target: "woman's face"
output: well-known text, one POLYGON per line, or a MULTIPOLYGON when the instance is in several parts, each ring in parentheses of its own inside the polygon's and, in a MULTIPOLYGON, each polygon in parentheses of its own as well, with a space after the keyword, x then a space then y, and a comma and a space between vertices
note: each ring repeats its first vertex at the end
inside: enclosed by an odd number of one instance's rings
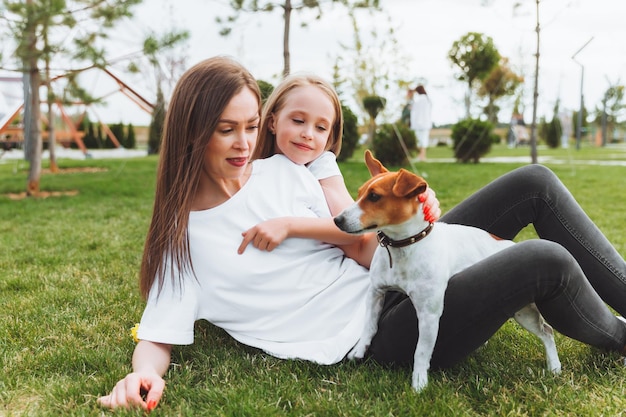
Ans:
POLYGON ((271 127, 276 136, 276 146, 278 150, 292 161, 298 164, 305 164, 314 160, 325 150, 334 121, 334 107, 332 101, 320 88, 310 85, 306 85, 295 88, 287 93, 286 99, 283 107, 273 115, 271 127))
POLYGON ((245 88, 232 98, 221 115, 216 128, 208 143, 205 153, 203 171, 209 178, 215 182, 240 178, 245 171, 251 154, 256 144, 258 132, 259 118, 259 104, 255 95, 249 88, 245 88))

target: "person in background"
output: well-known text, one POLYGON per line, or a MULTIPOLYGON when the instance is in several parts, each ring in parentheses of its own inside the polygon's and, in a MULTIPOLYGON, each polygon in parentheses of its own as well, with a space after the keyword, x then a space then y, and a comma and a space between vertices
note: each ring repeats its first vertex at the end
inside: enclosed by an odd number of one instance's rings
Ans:
POLYGON ((406 126, 411 127, 411 110, 413 101, 413 97, 415 92, 413 89, 407 89, 406 101, 402 109, 401 116, 401 122, 405 124, 406 126))
POLYGON ((411 106, 410 121, 410 126, 416 135, 418 143, 419 153, 418 157, 419 161, 426 161, 426 151, 429 146, 430 136, 430 131, 432 127, 432 103, 423 85, 419 84, 415 89, 416 95, 415 95, 411 106))

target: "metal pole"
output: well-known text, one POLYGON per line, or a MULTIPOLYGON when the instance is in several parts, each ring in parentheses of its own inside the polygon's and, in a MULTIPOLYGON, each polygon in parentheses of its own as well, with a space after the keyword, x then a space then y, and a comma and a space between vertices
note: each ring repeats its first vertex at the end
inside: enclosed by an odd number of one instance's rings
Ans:
POLYGON ((578 64, 581 66, 581 71, 580 94, 580 106, 577 119, 576 142, 576 149, 579 150, 581 146, 582 127, 582 123, 584 108, 584 96, 583 92, 584 76, 584 67, 582 64, 578 64))
POLYGON ((537 150, 536 125, 538 94, 539 63, 540 55, 540 32, 539 9, 539 0, 536 0, 536 50, 535 73, 533 96, 533 107, 531 129, 530 145, 531 149, 531 160, 534 165, 538 162, 537 150))
POLYGON ((574 53, 571 59, 579 65, 580 65, 581 69, 580 97, 580 107, 577 119, 576 140, 576 147, 578 151, 580 148, 582 127, 582 122, 584 107, 584 96, 583 92, 584 78, 584 66, 579 62, 575 60, 576 55, 580 53, 593 39, 592 36, 579 50, 574 53))

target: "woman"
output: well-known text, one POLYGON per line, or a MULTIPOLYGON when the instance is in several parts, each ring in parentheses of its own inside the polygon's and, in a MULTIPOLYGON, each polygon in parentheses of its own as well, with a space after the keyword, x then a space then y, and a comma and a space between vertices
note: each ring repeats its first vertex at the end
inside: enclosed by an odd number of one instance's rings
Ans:
MULTIPOLYGON (((358 340, 364 319, 363 297, 369 282, 367 271, 334 246, 314 239, 289 238, 270 253, 249 246, 243 254, 237 254, 242 232, 262 221, 276 217, 326 217, 330 215, 319 183, 308 170, 279 155, 247 164, 256 141, 260 101, 257 87, 251 74, 230 59, 218 57, 197 64, 182 77, 174 92, 166 120, 153 217, 146 242, 140 280, 142 293, 147 300, 132 361, 133 371, 117 383, 110 394, 98 399, 101 406, 155 408, 163 393, 172 344, 193 344, 193 322, 202 318, 222 328, 239 341, 281 358, 299 358, 327 365, 341 361, 358 340)), ((564 244, 567 249, 547 240, 523 242, 459 273, 449 283, 439 335, 431 366, 449 366, 482 345, 515 311, 534 301, 548 322, 559 332, 595 346, 621 352, 626 342, 626 326, 612 314, 584 276, 586 272, 604 298, 623 314, 626 310, 625 263, 550 171, 536 165, 513 172, 489 185, 446 215, 444 220, 478 226, 503 237, 512 238, 527 222, 533 222, 541 236, 564 244)), ((407 297, 393 292, 387 298, 378 333, 370 347, 370 357, 383 363, 410 363, 417 338, 416 316, 407 297)))
POLYGON ((411 105, 410 116, 410 127, 415 133, 417 138, 419 151, 418 159, 421 161, 426 161, 426 154, 430 139, 430 131, 432 127, 432 104, 424 86, 420 84, 415 89, 416 95, 413 96, 413 101, 411 105))

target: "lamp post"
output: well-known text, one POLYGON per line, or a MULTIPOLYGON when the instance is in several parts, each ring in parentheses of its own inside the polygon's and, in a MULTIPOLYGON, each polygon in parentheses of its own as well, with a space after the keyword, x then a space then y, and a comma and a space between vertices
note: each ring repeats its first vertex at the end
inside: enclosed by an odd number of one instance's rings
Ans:
POLYGON ((581 137, 582 127, 582 122, 584 106, 584 96, 583 92, 584 78, 584 65, 575 59, 576 55, 580 53, 593 39, 592 37, 577 51, 572 55, 571 59, 579 65, 580 65, 581 69, 580 94, 580 108, 578 114, 577 120, 576 137, 576 147, 578 151, 580 148, 581 137))

